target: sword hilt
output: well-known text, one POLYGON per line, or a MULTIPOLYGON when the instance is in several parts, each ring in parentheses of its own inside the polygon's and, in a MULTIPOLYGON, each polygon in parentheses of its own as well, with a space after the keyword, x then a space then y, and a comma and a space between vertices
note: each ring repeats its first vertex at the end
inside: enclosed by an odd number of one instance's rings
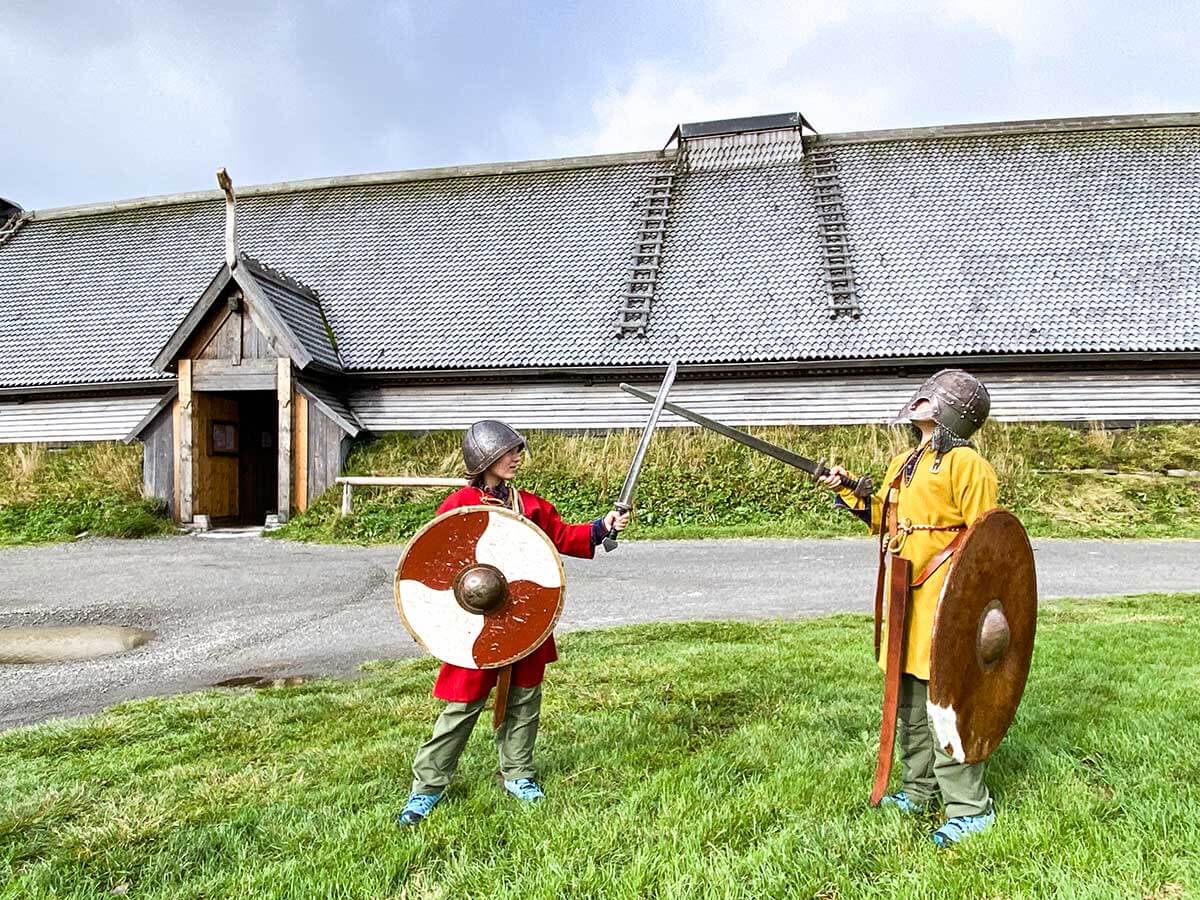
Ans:
MULTIPOLYGON (((610 552, 618 547, 618 541, 619 533, 615 527, 608 532, 603 540, 603 546, 606 552, 610 552)), ((614 505, 614 509, 619 513, 624 514, 630 512, 632 508, 631 505, 619 501, 614 505)))
MULTIPOLYGON (((857 498, 865 500, 873 494, 874 490, 873 482, 869 475, 856 478, 850 475, 839 475, 839 486, 849 489, 857 498)), ((819 463, 817 469, 813 474, 816 479, 830 475, 830 468, 823 463, 819 463)))

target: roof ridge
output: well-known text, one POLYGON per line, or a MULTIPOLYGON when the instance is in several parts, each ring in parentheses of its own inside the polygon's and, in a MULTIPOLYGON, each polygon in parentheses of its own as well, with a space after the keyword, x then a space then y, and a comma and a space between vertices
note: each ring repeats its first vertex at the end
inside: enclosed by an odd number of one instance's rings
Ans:
POLYGON ((927 139, 1028 134, 1043 134, 1086 131, 1110 131, 1149 128, 1192 127, 1200 125, 1200 111, 1175 113, 1134 114, 1110 116, 1072 117, 984 122, 929 126, 899 129, 887 129, 819 134, 805 140, 817 144, 842 144, 884 142, 927 139))
MULTIPOLYGON (((660 161, 673 157, 675 150, 650 150, 619 153, 411 169, 257 184, 238 188, 238 198, 294 193, 352 186, 371 185, 582 169, 660 161)), ((819 134, 807 139, 819 143, 862 143, 952 137, 1090 130, 1117 130, 1133 128, 1200 126, 1200 112, 1108 116, 1036 119, 819 134)), ((31 221, 40 221, 84 217, 128 210, 218 201, 225 198, 220 190, 204 190, 26 211, 31 221)))
POLYGON ((259 270, 254 273, 260 275, 282 286, 299 292, 320 305, 318 292, 297 279, 255 257, 241 252, 240 256, 243 261, 249 263, 251 268, 259 270))
MULTIPOLYGON (((237 187, 238 199, 356 186, 392 184, 496 175, 508 175, 599 168, 659 161, 674 157, 674 151, 651 150, 620 153, 411 169, 266 183, 237 187)), ((29 217, 35 221, 75 218, 146 208, 186 205, 225 200, 221 190, 204 190, 84 204, 28 211, 29 217)))

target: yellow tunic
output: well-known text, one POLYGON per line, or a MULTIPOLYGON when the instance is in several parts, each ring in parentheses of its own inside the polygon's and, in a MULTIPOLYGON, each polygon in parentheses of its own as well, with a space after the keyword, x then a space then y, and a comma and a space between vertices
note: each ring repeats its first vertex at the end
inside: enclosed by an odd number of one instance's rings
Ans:
MULTIPOLYGON (((971 525, 980 515, 996 506, 998 483, 994 469, 977 451, 967 446, 956 448, 944 454, 937 472, 932 471, 937 454, 926 444, 910 481, 901 478, 896 521, 910 520, 913 524, 938 526, 971 525)), ((931 641, 935 610, 949 566, 947 562, 922 585, 913 589, 904 672, 925 680, 929 678, 931 641)), ((916 531, 908 535, 899 555, 912 562, 914 576, 958 535, 956 531, 916 531)), ((870 531, 876 535, 886 525, 881 520, 883 502, 889 485, 903 467, 910 454, 897 455, 890 463, 880 490, 870 498, 870 531)), ((843 487, 837 493, 850 509, 865 510, 865 503, 843 487)), ((883 669, 886 632, 881 644, 879 664, 883 669)))

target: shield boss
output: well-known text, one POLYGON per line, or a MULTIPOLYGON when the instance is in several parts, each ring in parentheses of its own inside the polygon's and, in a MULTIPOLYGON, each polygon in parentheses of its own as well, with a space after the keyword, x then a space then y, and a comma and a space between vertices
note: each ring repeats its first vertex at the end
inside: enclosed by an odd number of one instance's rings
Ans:
POLYGON ((397 566, 394 584, 395 605, 411 636, 437 659, 462 667, 477 669, 499 668, 516 662, 540 646, 551 633, 561 613, 565 582, 560 556, 548 537, 529 520, 501 507, 477 506, 454 509, 432 520, 408 542, 397 566))
POLYGON ((994 509, 981 516, 966 534, 950 565, 935 615, 927 709, 943 749, 960 762, 971 764, 985 760, 1000 742, 1014 718, 1029 672, 1036 628, 1037 590, 1033 551, 1021 522, 1007 510, 994 509))

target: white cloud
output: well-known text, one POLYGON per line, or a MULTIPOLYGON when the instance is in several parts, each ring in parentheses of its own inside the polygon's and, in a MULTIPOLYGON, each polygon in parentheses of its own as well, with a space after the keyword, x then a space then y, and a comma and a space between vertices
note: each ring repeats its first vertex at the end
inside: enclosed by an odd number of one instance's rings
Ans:
POLYGON ((950 24, 967 24, 979 26, 996 34, 1010 44, 1015 54, 1022 60, 1037 55, 1060 53, 1070 43, 1072 26, 1080 22, 1085 15, 1078 0, 941 0, 941 13, 950 24))
POLYGON ((817 75, 806 64, 805 48, 831 27, 843 23, 848 15, 844 5, 781 0, 710 0, 703 16, 711 50, 700 58, 647 60, 636 65, 629 76, 601 87, 591 100, 592 124, 580 132, 551 138, 561 154, 607 153, 633 149, 656 149, 665 144, 677 123, 799 111, 820 128, 823 122, 878 122, 892 99, 890 87, 881 81, 865 89, 847 90, 836 71, 817 75))

